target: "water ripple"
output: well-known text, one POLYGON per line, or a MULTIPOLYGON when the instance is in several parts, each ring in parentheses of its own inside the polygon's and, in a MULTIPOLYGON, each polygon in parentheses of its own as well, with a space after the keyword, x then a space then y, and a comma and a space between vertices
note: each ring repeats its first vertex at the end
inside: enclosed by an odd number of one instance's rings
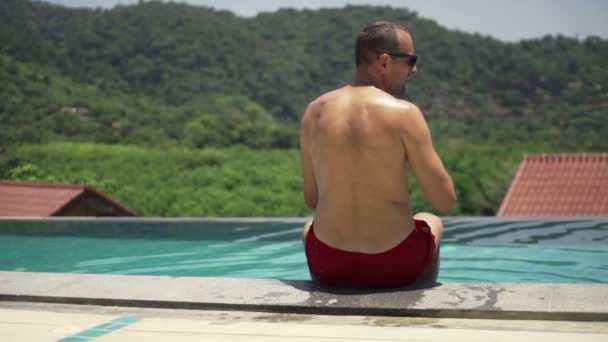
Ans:
POLYGON ((184 256, 191 255, 194 253, 171 253, 167 254, 147 255, 125 257, 111 258, 93 260, 80 262, 75 264, 74 266, 77 267, 97 266, 104 265, 109 265, 125 263, 130 263, 150 259, 165 258, 179 256, 184 256))

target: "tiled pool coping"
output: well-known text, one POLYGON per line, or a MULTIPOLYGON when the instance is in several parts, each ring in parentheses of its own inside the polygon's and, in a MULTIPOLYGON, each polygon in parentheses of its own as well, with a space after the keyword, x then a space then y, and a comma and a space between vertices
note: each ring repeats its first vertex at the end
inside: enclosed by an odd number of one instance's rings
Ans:
POLYGON ((208 310, 231 310, 288 313, 395 316, 448 318, 476 318, 534 320, 608 321, 608 284, 601 284, 459 283, 447 283, 428 288, 383 290, 379 291, 321 288, 308 281, 294 281, 288 280, 151 276, 140 276, 21 272, 0 272, 0 301, 9 301, 78 304, 208 310))

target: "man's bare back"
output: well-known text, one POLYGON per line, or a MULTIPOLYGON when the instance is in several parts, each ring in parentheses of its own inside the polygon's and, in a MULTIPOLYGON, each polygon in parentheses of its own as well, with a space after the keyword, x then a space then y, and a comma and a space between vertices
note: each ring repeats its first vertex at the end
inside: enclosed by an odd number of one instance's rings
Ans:
POLYGON ((344 250, 371 253, 378 253, 389 249, 404 239, 413 229, 413 213, 410 203, 406 151, 400 129, 413 105, 405 101, 399 100, 372 86, 359 87, 347 86, 324 95, 312 103, 305 114, 301 134, 307 138, 319 198, 315 209, 315 230, 319 239, 333 246, 344 250))

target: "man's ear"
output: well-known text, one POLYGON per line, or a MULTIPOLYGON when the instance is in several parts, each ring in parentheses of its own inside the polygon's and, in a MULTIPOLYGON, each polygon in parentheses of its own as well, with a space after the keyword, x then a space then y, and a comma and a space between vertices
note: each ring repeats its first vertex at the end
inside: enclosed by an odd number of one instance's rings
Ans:
POLYGON ((377 67, 379 71, 383 74, 384 74, 388 73, 390 64, 390 57, 388 54, 384 53, 378 57, 377 63, 377 67))

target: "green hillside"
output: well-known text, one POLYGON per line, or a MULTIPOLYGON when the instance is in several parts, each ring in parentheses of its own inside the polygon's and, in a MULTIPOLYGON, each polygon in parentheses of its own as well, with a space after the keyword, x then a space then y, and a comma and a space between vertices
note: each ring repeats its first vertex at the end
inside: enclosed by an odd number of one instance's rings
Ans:
MULTIPOLYGON (((100 118, 92 120, 105 128, 110 120, 121 119, 120 141, 137 130, 144 130, 143 136, 153 134, 162 140, 184 143, 183 129, 197 119, 211 98, 218 96, 243 96, 254 102, 286 129, 277 134, 284 145, 289 128, 294 129, 306 104, 321 93, 349 82, 353 74, 353 46, 355 33, 368 22, 383 19, 406 23, 412 30, 420 58, 419 73, 409 84, 407 97, 420 105, 429 118, 439 140, 462 139, 505 143, 517 139, 551 140, 566 147, 584 146, 588 149, 606 149, 608 128, 603 117, 608 107, 608 40, 589 38, 583 41, 562 37, 551 37, 511 44, 480 36, 450 31, 407 10, 382 7, 351 7, 313 11, 284 10, 251 18, 240 18, 229 12, 173 3, 145 2, 132 6, 118 6, 110 10, 74 9, 29 0, 5 0, 0 5, 0 33, 3 74, 10 74, 11 60, 37 69, 36 75, 12 75, 17 89, 37 82, 56 89, 61 85, 43 83, 54 74, 73 81, 75 87, 94 87, 97 96, 75 96, 58 100, 46 92, 40 96, 3 89, 2 118, 57 113, 59 109, 79 105, 97 113, 100 118)), ((222 109, 215 106, 207 115, 222 116, 222 109)), ((11 124, 11 130, 24 128, 21 123, 11 124)), ((89 141, 104 142, 102 137, 90 137, 89 141)), ((22 142, 7 138, 3 134, 4 143, 22 142)), ((292 134, 290 143, 297 141, 292 134)))

